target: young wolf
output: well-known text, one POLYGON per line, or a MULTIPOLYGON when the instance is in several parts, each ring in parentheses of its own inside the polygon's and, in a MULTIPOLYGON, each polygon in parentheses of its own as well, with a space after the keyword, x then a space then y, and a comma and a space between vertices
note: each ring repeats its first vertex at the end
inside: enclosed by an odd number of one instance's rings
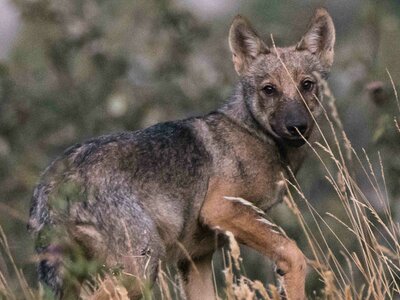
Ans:
POLYGON ((53 290, 58 298, 75 299, 79 297, 82 282, 87 277, 77 268, 83 256, 88 262, 85 273, 102 272, 105 284, 94 294, 99 299, 113 296, 106 286, 116 275, 121 277, 132 299, 140 298, 144 282, 155 282, 160 261, 178 264, 187 299, 215 299, 211 267, 212 253, 225 241, 219 237, 229 230, 239 242, 260 252, 274 261, 287 299, 305 299, 306 259, 296 244, 263 217, 262 213, 278 202, 283 188, 282 174, 288 176, 287 167, 296 172, 303 161, 306 151, 305 140, 314 141, 317 136, 315 121, 321 110, 317 98, 322 99, 318 80, 326 77, 333 62, 335 35, 332 19, 324 9, 317 9, 306 33, 296 45, 284 48, 268 47, 246 20, 239 15, 234 19, 229 32, 229 41, 234 67, 240 78, 233 94, 221 108, 204 116, 158 124, 142 130, 98 137, 69 148, 47 168, 33 194, 29 225, 37 240, 36 248, 39 254, 39 278, 53 290))

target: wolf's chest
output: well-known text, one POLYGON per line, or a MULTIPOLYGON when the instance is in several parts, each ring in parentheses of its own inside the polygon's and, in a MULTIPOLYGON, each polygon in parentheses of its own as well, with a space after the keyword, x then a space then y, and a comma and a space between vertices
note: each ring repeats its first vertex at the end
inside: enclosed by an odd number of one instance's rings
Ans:
POLYGON ((246 153, 232 157, 225 157, 217 171, 218 182, 221 186, 217 189, 221 191, 220 197, 240 197, 255 204, 255 205, 264 210, 269 208, 275 203, 281 200, 282 193, 285 189, 284 179, 286 175, 285 169, 277 156, 266 152, 250 155, 246 153))

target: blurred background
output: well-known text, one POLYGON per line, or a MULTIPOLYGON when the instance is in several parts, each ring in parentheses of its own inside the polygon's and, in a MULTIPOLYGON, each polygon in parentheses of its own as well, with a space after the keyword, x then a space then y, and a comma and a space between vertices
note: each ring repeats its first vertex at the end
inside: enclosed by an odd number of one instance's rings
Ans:
MULTIPOLYGON (((398 223, 400 216, 400 134, 396 131, 393 120, 399 113, 388 73, 396 84, 400 84, 400 0, 277 1, 269 0, 113 0, 0 0, 0 224, 7 237, 18 268, 22 269, 30 285, 37 286, 34 262, 33 242, 25 230, 32 190, 44 168, 64 149, 70 145, 94 136, 126 130, 136 130, 159 122, 202 114, 217 108, 230 94, 237 79, 231 60, 227 37, 231 20, 237 14, 245 15, 271 46, 270 34, 273 34, 276 44, 282 46, 293 44, 300 39, 315 8, 325 6, 333 17, 337 32, 335 61, 329 81, 346 131, 355 149, 369 153, 373 167, 379 172, 378 150, 382 158, 389 198, 394 218, 398 223)), ((298 177, 306 196, 321 215, 330 212, 340 216, 342 208, 331 187, 324 177, 321 165, 311 156, 298 177)), ((283 204, 271 210, 271 217, 285 228, 289 236, 294 237, 305 252, 309 251, 303 234, 291 212, 283 204)), ((243 249, 246 273, 250 278, 273 282, 272 269, 264 258, 248 249, 243 249)), ((339 223, 327 220, 349 249, 357 247, 350 235, 339 223)), ((317 294, 322 283, 312 273, 307 292, 317 294)), ((0 257, 0 269, 13 278, 9 263, 0 257)), ((221 257, 215 257, 216 275, 220 277, 221 257)), ((366 194, 373 188, 362 178, 360 183, 366 194)), ((306 210, 304 218, 311 218, 306 210)))

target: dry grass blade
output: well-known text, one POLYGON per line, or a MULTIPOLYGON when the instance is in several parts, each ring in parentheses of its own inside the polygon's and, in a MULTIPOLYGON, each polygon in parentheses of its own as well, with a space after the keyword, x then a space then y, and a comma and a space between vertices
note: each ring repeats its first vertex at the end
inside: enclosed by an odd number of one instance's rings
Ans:
POLYGON ((7 258, 10 262, 13 268, 15 274, 17 278, 20 289, 22 291, 25 298, 26 299, 30 300, 30 299, 34 300, 36 298, 33 292, 28 285, 23 274, 18 268, 15 262, 8 243, 7 239, 2 227, 0 225, 0 245, 2 246, 3 250, 5 253, 7 258))
POLYGON ((262 296, 264 300, 271 300, 266 289, 262 283, 259 281, 257 280, 253 283, 252 287, 259 292, 261 296, 262 296))
POLYGON ((393 79, 391 75, 391 74, 387 68, 386 71, 389 77, 392 87, 392 89, 393 89, 396 101, 399 111, 400 111, 400 102, 398 96, 397 90, 393 79))
POLYGON ((171 293, 169 286, 166 280, 165 281, 166 276, 165 272, 161 269, 161 262, 159 265, 160 271, 158 275, 158 279, 161 291, 163 298, 164 299, 168 300, 172 300, 171 293))
POLYGON ((240 260, 241 262, 240 253, 240 249, 238 244, 234 236, 231 232, 228 231, 224 233, 229 237, 230 254, 233 260, 235 266, 239 271, 240 267, 240 260))
POLYGON ((279 290, 278 289, 276 286, 270 284, 269 286, 270 292, 271 290, 272 299, 275 300, 279 300, 281 299, 279 290))

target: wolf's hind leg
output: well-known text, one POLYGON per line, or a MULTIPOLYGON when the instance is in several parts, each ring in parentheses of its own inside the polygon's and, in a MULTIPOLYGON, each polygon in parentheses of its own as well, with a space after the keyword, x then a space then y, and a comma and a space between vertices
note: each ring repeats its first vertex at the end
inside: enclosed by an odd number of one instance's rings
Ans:
POLYGON ((124 259, 124 263, 120 266, 124 269, 118 274, 111 274, 102 279, 97 290, 95 292, 84 299, 96 300, 119 299, 123 298, 127 294, 130 300, 142 299, 142 296, 146 289, 150 289, 154 283, 158 270, 158 258, 154 257, 150 257, 145 260, 145 265, 138 259, 124 259))
POLYGON ((186 259, 178 264, 179 272, 180 270, 181 279, 186 296, 188 300, 215 300, 215 293, 213 281, 212 266, 212 252, 211 254, 190 261, 186 259))
POLYGON ((98 288, 90 299, 113 299, 113 295, 118 299, 116 286, 121 285, 125 288, 131 300, 140 298, 144 289, 151 287, 157 276, 159 260, 165 255, 165 247, 160 237, 156 226, 151 218, 139 207, 132 204, 131 205, 122 207, 118 205, 114 207, 108 212, 107 216, 104 214, 99 217, 96 226, 88 224, 75 225, 74 237, 83 247, 91 260, 100 262, 105 275, 98 288))

